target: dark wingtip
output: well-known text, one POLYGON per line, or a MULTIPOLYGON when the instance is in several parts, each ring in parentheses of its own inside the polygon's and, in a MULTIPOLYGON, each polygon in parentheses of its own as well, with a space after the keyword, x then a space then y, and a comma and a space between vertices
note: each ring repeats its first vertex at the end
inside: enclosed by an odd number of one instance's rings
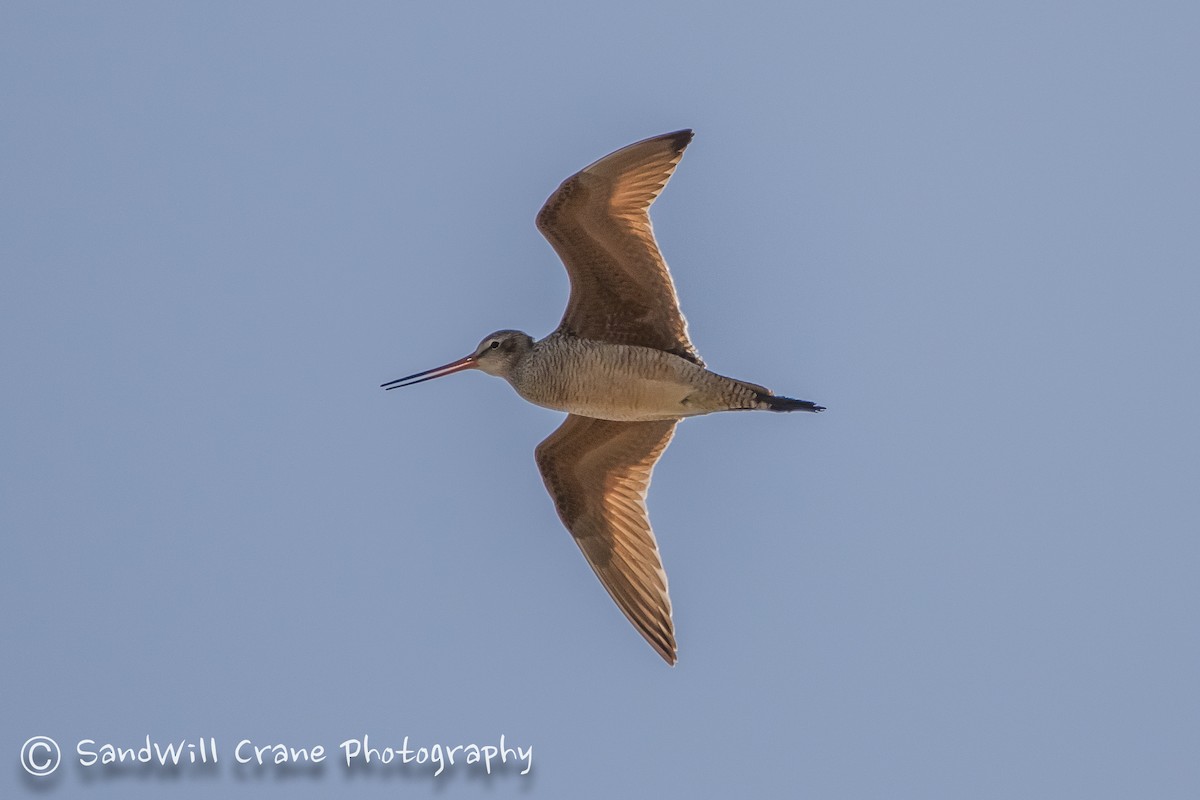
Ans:
POLYGON ((676 150, 681 151, 689 145, 695 135, 693 129, 683 129, 665 135, 661 138, 666 138, 671 140, 673 146, 676 150))

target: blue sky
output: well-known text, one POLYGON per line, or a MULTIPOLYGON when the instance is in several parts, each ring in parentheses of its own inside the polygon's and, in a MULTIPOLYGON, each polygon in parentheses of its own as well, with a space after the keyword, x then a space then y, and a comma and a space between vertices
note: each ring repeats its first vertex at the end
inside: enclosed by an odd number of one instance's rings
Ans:
POLYGON ((0 532, 5 796, 118 797, 441 795, 446 797, 789 796, 877 798, 1194 797, 1200 786, 1198 601, 1200 325, 1200 106, 1196 102, 1200 13, 1186 4, 588 4, 15 4, 0 8, 0 264, 0 532), (698 133, 653 216, 696 346, 713 369, 829 406, 823 415, 727 414, 685 421, 657 470, 649 504, 671 583, 681 663, 667 669, 617 611, 558 522, 531 456, 560 415, 525 404, 502 382, 476 372, 385 394, 378 383, 460 357, 497 327, 549 333, 567 300, 566 274, 532 223, 541 202, 568 174, 628 142, 685 126, 698 133), (237 741, 328 749, 365 734, 379 744, 517 744, 535 748, 530 776, 465 769, 348 772, 332 761, 316 772, 235 769, 237 741), (216 738, 223 757, 218 770, 82 769, 73 753, 80 739, 138 747, 148 735, 157 742, 216 738), (32 780, 18 766, 23 742, 51 735, 65 751, 55 778, 32 780))

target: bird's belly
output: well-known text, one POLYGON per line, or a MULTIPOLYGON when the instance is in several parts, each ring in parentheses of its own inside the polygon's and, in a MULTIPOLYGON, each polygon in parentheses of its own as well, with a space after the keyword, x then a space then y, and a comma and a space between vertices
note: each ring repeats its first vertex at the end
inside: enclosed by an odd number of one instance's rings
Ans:
POLYGON ((640 379, 631 381, 609 382, 602 386, 588 387, 583 385, 578 392, 540 404, 578 415, 596 418, 623 421, 639 421, 673 419, 698 413, 687 408, 685 400, 693 391, 689 385, 661 380, 640 379))
POLYGON ((697 383, 704 370, 678 358, 679 364, 645 363, 584 358, 564 369, 559 369, 537 381, 518 387, 520 394, 531 402, 548 408, 588 417, 620 421, 642 421, 672 419, 706 413, 715 409, 698 406, 693 401, 697 395, 697 383))

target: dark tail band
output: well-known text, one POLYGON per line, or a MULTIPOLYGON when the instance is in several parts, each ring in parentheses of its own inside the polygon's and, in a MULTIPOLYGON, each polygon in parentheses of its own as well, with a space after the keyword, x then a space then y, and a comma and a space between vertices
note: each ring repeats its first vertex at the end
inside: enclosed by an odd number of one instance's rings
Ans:
POLYGON ((780 412, 802 411, 819 412, 826 408, 809 401, 798 400, 791 398, 767 394, 759 394, 757 399, 765 404, 768 410, 780 412))

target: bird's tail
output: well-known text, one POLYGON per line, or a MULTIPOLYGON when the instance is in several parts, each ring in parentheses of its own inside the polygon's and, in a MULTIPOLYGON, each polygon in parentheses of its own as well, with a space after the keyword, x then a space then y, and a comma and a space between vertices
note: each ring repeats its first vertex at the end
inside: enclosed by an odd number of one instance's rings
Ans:
POLYGON ((793 399, 788 397, 778 396, 768 393, 759 393, 756 399, 763 404, 766 410, 781 412, 802 411, 819 412, 826 408, 809 401, 793 399))
POLYGON ((753 393, 753 400, 746 405, 736 406, 741 408, 782 412, 799 411, 820 412, 826 408, 812 402, 774 395, 769 389, 761 385, 736 379, 728 379, 743 388, 753 393))

